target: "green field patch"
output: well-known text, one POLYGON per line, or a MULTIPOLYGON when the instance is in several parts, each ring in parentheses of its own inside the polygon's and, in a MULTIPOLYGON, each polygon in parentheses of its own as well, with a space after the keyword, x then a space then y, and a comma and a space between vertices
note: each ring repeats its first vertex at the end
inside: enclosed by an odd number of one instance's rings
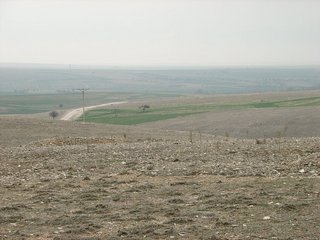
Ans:
MULTIPOLYGON (((199 111, 195 112, 187 111, 182 111, 178 112, 170 111, 171 109, 167 111, 163 111, 163 109, 159 109, 149 110, 146 112, 142 112, 141 110, 125 109, 118 109, 116 110, 106 109, 102 110, 92 110, 86 113, 85 117, 86 121, 98 123, 102 123, 122 125, 132 125, 144 123, 149 122, 164 120, 200 113, 199 111)), ((82 117, 77 120, 82 121, 82 117)))
MULTIPOLYGON (((132 125, 164 120, 192 115, 220 110, 235 110, 259 108, 272 108, 293 107, 316 106, 320 106, 320 97, 313 97, 311 98, 307 98, 277 101, 264 101, 244 103, 239 103, 217 104, 213 103, 195 104, 183 104, 172 106, 167 106, 152 108, 152 107, 145 112, 140 109, 107 109, 91 110, 85 114, 86 121, 100 123, 104 123, 122 125, 132 125)), ((78 119, 82 121, 82 118, 78 119)))
POLYGON ((230 109, 235 108, 233 109, 253 108, 271 108, 292 107, 297 107, 316 106, 320 106, 320 97, 312 97, 312 98, 292 99, 292 100, 272 101, 263 101, 250 103, 230 104, 224 105, 220 105, 220 108, 230 109))
POLYGON ((319 106, 320 104, 320 97, 312 97, 312 98, 294 99, 295 100, 279 101, 278 103, 279 107, 296 107, 313 106, 319 106))

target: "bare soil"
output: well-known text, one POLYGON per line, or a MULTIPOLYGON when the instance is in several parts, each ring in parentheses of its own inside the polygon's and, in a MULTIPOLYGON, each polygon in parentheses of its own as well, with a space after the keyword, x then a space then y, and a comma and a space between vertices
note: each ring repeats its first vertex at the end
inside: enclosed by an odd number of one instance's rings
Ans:
POLYGON ((122 127, 94 124, 83 124, 74 122, 50 121, 12 117, 1 117, 0 156, 0 239, 320 239, 320 138, 275 138, 246 140, 194 133, 158 130, 133 127, 122 127))
POLYGON ((189 131, 206 133, 210 134, 240 138, 276 138, 280 136, 283 137, 320 137, 320 107, 290 107, 292 108, 260 109, 230 110, 224 110, 195 115, 179 118, 141 124, 141 126, 146 127, 169 130, 189 131))
MULTIPOLYGON (((320 107, 316 106, 308 107, 267 108, 257 109, 231 110, 233 109, 216 110, 211 112, 183 117, 178 118, 140 124, 140 126, 145 127, 159 129, 179 131, 188 131, 199 132, 223 136, 228 136, 238 138, 265 138, 290 137, 320 137, 320 107)), ((159 105, 163 106, 168 105, 191 104, 202 104, 213 103, 217 104, 238 103, 261 101, 268 101, 289 100, 302 98, 317 97, 320 95, 320 91, 303 91, 299 92, 260 93, 255 94, 221 95, 211 97, 205 96, 182 97, 178 99, 158 102, 150 103, 151 107, 159 105)))

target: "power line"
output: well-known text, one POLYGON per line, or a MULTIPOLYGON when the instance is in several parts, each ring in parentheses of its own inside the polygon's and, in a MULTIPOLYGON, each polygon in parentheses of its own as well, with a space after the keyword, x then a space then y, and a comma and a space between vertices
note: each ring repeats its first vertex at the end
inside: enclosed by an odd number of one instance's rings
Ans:
POLYGON ((74 89, 82 92, 82 102, 83 116, 83 123, 85 123, 85 91, 87 91, 90 89, 86 88, 82 88, 78 89, 74 89))

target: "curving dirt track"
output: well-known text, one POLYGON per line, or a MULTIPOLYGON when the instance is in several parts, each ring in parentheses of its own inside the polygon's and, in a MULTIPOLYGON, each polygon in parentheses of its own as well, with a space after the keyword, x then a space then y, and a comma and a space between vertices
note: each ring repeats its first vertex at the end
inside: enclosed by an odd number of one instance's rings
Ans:
MULTIPOLYGON (((78 118, 82 115, 83 111, 83 108, 77 108, 69 111, 65 114, 64 115, 60 120, 68 121, 77 119, 78 118)), ((114 105, 117 105, 122 104, 127 102, 123 101, 120 101, 122 102, 114 102, 102 104, 90 106, 85 107, 85 111, 90 110, 97 108, 114 105)))

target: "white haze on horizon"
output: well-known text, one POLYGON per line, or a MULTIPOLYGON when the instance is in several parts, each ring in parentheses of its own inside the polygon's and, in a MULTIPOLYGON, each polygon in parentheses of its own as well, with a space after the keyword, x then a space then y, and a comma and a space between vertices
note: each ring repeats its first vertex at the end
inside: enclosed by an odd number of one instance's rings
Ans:
POLYGON ((320 1, 312 0, 179 0, 22 0, 0 0, 0 63, 35 63, 126 66, 204 66, 227 65, 320 65, 320 1))

